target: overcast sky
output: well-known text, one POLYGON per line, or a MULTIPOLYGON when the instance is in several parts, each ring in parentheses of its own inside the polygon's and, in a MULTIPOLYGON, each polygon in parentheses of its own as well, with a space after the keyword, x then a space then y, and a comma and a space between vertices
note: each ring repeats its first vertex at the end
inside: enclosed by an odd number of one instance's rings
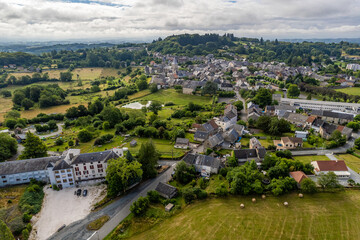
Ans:
POLYGON ((239 1, 223 0, 66 0, 0 0, 0 39, 28 41, 34 40, 107 39, 127 39, 148 40, 173 34, 188 33, 207 33, 214 32, 222 34, 226 32, 233 33, 237 36, 276 38, 353 38, 360 37, 360 0, 243 0, 239 1))

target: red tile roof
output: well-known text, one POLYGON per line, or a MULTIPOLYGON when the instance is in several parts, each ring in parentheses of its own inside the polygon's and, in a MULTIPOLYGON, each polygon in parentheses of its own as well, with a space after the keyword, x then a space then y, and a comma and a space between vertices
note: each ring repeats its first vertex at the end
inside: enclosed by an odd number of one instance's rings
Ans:
POLYGON ((348 171, 348 169, 344 161, 343 160, 339 160, 335 161, 330 160, 328 161, 316 161, 318 165, 320 171, 348 171))
POLYGON ((293 171, 295 172, 290 172, 291 177, 294 178, 295 181, 299 183, 306 178, 308 178, 305 174, 304 172, 300 171, 293 171))
POLYGON ((307 120, 305 121, 312 124, 316 119, 316 117, 314 116, 309 116, 307 120))
POLYGON ((343 131, 344 127, 344 126, 339 125, 336 130, 337 130, 341 132, 343 131))

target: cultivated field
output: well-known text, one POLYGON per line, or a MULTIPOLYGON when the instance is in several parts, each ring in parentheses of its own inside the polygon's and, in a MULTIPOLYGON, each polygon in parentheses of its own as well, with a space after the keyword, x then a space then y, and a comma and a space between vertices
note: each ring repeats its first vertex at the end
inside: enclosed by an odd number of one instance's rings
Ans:
POLYGON ((302 199, 298 198, 296 194, 291 194, 278 197, 268 197, 264 200, 259 200, 255 203, 251 203, 251 197, 239 197, 215 198, 195 203, 188 206, 180 213, 163 221, 151 228, 133 236, 131 239, 164 239, 168 240, 175 239, 177 240, 200 239, 266 239, 270 240, 274 239, 332 239, 336 240, 341 239, 347 240, 358 239, 360 232, 360 225, 358 224, 360 211, 358 204, 360 200, 360 192, 356 191, 345 191, 337 193, 323 193, 312 195, 307 195, 302 199), (240 209, 240 203, 245 203, 245 209, 240 209), (288 207, 283 206, 284 201, 290 202, 288 207))
POLYGON ((347 88, 337 89, 335 90, 341 92, 351 95, 360 95, 360 88, 356 87, 350 87, 352 88, 347 88))
POLYGON ((340 160, 344 160, 347 166, 356 172, 360 173, 360 158, 357 157, 350 154, 343 154, 341 155, 337 155, 336 157, 340 160))

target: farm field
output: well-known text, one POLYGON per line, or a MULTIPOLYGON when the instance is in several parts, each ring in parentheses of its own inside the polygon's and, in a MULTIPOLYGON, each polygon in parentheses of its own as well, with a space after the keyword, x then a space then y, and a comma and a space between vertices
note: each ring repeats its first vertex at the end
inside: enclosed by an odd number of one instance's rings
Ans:
POLYGON ((352 87, 348 88, 337 89, 335 90, 341 92, 351 95, 359 95, 360 97, 360 88, 356 87, 352 87))
POLYGON ((207 97, 194 95, 190 95, 179 93, 174 89, 168 89, 166 90, 161 90, 153 94, 148 95, 138 99, 138 100, 157 101, 161 102, 163 104, 167 102, 172 102, 176 105, 185 105, 191 102, 198 104, 207 104, 211 103, 211 97, 207 97))
POLYGON ((147 227, 145 221, 140 222, 137 228, 140 231, 129 239, 164 239, 169 240, 174 239, 178 240, 197 239, 315 239, 342 239, 346 240, 357 239, 360 233, 360 228, 358 224, 360 211, 358 204, 360 200, 360 192, 348 190, 343 192, 333 193, 320 193, 312 195, 307 195, 302 199, 298 198, 296 194, 290 194, 279 197, 268 196, 265 200, 260 199, 255 203, 251 203, 251 196, 242 197, 215 198, 197 202, 187 206, 179 213, 174 215, 155 225, 151 228, 147 227), (284 201, 290 202, 288 207, 283 206, 284 201), (240 203, 244 203, 246 208, 240 209, 240 203))

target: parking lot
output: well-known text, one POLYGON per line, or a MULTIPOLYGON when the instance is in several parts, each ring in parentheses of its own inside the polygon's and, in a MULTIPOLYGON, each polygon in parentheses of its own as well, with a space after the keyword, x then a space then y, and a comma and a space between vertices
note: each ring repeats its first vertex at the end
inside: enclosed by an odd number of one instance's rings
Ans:
POLYGON ((46 239, 58 230, 61 226, 66 225, 83 218, 90 213, 92 206, 101 199, 105 188, 104 184, 99 186, 93 186, 81 187, 82 191, 80 197, 73 193, 78 189, 76 188, 69 188, 59 191, 55 191, 45 186, 45 196, 41 212, 37 216, 33 218, 34 223, 34 230, 31 235, 30 239, 42 240, 46 239), (86 197, 83 196, 83 191, 86 188, 88 192, 86 197))

